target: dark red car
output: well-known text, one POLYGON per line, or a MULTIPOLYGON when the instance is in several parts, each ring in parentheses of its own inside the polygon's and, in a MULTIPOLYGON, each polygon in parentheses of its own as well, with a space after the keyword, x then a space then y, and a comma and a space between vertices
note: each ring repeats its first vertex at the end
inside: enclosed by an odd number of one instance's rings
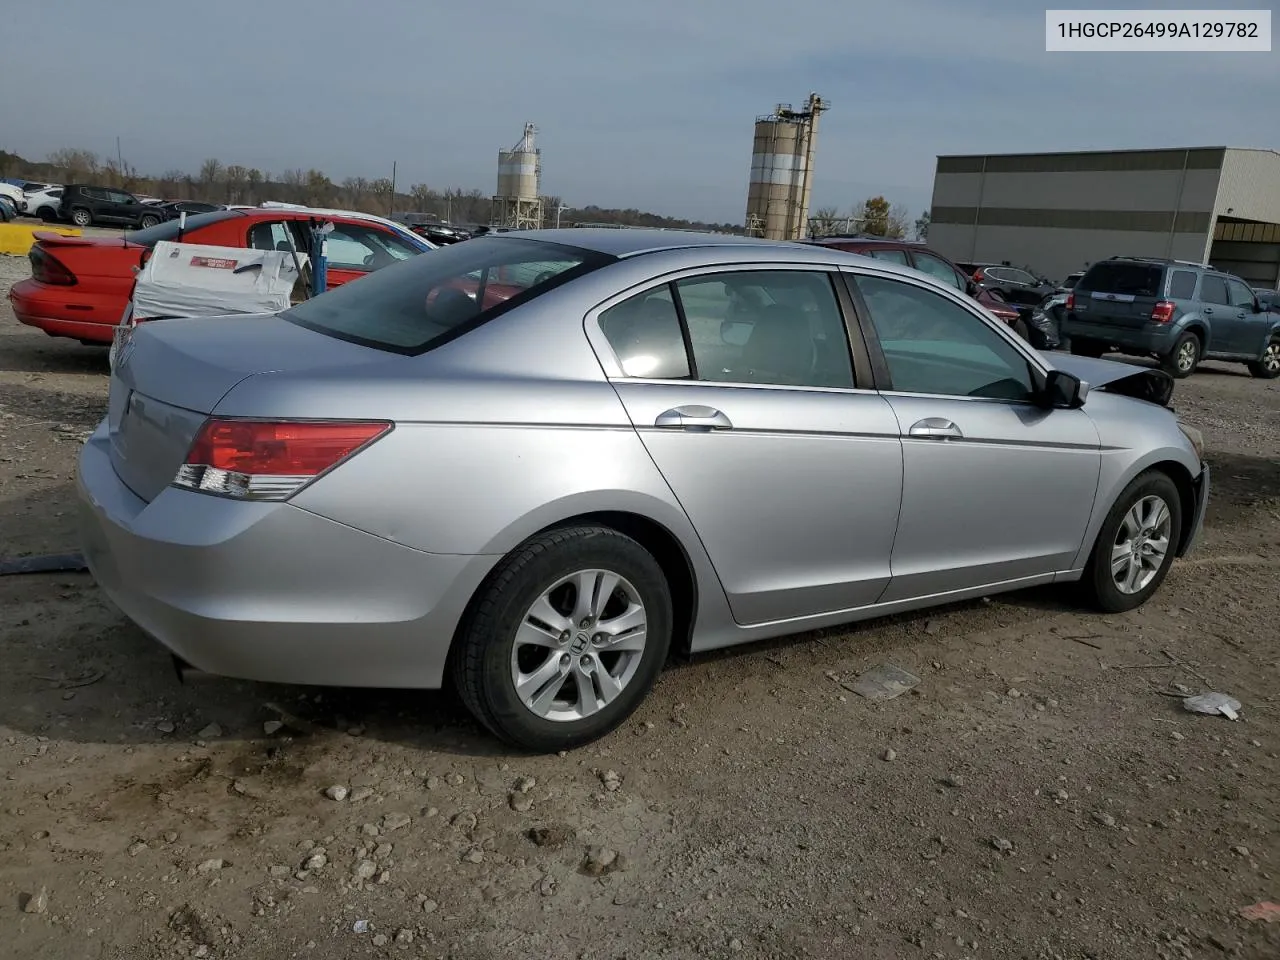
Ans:
POLYGON ((12 286, 9 296, 17 320, 54 336, 73 338, 87 344, 110 344, 132 293, 136 270, 156 243, 163 240, 262 250, 288 250, 291 245, 302 252, 309 248, 308 221, 318 218, 335 225, 327 239, 327 281, 332 288, 389 265, 435 248, 432 244, 398 224, 367 214, 299 208, 234 208, 188 217, 181 235, 178 219, 116 237, 69 237, 39 231, 29 254, 33 276, 12 286))
POLYGON ((921 243, 899 239, 858 236, 838 236, 810 239, 810 243, 885 260, 919 270, 971 296, 990 312, 1013 328, 1024 339, 1029 339, 1029 332, 1018 310, 1003 299, 975 282, 949 260, 921 243))

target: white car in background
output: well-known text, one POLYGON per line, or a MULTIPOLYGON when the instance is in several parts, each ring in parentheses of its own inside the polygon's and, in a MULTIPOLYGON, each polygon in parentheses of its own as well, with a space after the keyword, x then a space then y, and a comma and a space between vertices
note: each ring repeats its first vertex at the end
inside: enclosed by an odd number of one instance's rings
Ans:
POLYGON ((12 184, 0 182, 0 196, 4 196, 10 200, 16 209, 21 213, 21 204, 24 196, 21 188, 12 184))
POLYGON ((59 209, 63 192, 61 186, 51 186, 36 192, 25 194, 23 198, 19 203, 19 212, 27 216, 34 217, 49 222, 57 220, 59 215, 59 209))

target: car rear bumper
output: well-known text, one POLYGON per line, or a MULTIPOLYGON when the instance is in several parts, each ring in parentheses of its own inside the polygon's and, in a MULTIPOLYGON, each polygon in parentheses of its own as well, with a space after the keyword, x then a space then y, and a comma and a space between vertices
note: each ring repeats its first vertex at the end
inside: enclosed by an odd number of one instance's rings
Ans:
POLYGON ((137 498, 119 479, 111 465, 107 427, 102 424, 82 448, 78 472, 79 521, 83 555, 98 585, 129 618, 183 661, 202 671, 255 681, 346 686, 433 688, 441 686, 449 645, 467 603, 497 558, 428 554, 345 526, 285 503, 248 503, 169 488, 149 503, 137 498))
POLYGON ((1200 476, 1194 481, 1195 489, 1195 497, 1194 508, 1187 533, 1176 556, 1182 557, 1187 555, 1194 549, 1202 534, 1210 491, 1211 481, 1211 471, 1208 463, 1203 463, 1200 476))
POLYGON ((1073 339, 1094 341, 1116 347, 1122 350, 1135 353, 1163 355, 1171 350, 1180 330, 1167 324, 1146 324, 1136 327, 1126 327, 1109 323, 1098 323, 1079 320, 1069 314, 1061 326, 1061 335, 1073 339))
POLYGON ((66 291, 75 291, 74 287, 56 288, 28 279, 14 284, 9 291, 9 299, 15 315, 20 323, 40 329, 52 336, 67 337, 110 345, 114 329, 123 314, 125 302, 100 302, 66 291), (117 304, 119 309, 112 313, 117 304))

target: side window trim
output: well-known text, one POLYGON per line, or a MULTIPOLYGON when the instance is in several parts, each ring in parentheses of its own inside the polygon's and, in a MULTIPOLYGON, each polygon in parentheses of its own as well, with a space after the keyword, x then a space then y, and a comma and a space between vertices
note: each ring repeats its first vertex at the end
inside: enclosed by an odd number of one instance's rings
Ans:
POLYGON ((861 393, 876 392, 871 361, 866 351, 868 346, 855 315, 843 274, 844 268, 821 263, 771 263, 747 262, 684 268, 639 282, 611 296, 588 311, 584 317, 584 330, 606 377, 611 381, 676 383, 684 386, 713 388, 726 387, 829 393, 861 393), (681 280, 700 278, 722 273, 768 272, 781 271, 824 274, 828 279, 841 314, 846 337, 845 347, 851 354, 855 387, 827 387, 698 380, 691 378, 672 381, 650 380, 626 376, 621 367, 621 362, 603 330, 600 320, 605 311, 633 297, 668 287, 676 304, 690 370, 696 369, 691 343, 691 335, 676 285, 681 280))
POLYGON ((962 397, 944 394, 923 394, 894 390, 889 367, 870 317, 870 310, 856 282, 862 276, 904 283, 945 298, 950 294, 955 303, 974 316, 988 329, 1012 345, 1028 364, 1033 380, 1042 381, 1048 372, 1041 360, 1031 354, 1020 339, 1005 325, 988 320, 977 302, 958 291, 940 291, 910 278, 897 274, 883 273, 864 266, 839 266, 843 283, 853 307, 860 333, 860 338, 867 349, 874 376, 875 389, 883 393, 897 393, 914 396, 934 396, 952 400, 963 400, 976 402, 1029 405, 1030 401, 1022 401, 977 397, 962 397))

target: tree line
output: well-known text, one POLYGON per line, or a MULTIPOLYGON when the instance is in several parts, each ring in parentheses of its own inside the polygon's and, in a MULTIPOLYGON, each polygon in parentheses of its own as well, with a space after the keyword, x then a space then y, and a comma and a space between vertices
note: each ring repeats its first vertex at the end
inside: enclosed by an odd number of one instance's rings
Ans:
MULTIPOLYGON (((85 183, 169 199, 197 200, 214 203, 256 205, 266 201, 297 203, 315 207, 348 209, 384 216, 416 213, 458 224, 489 224, 492 215, 492 199, 477 189, 450 188, 440 189, 421 183, 410 184, 407 190, 387 178, 348 177, 336 183, 320 169, 293 168, 274 173, 210 158, 205 160, 197 174, 172 168, 159 176, 142 174, 131 163, 115 158, 102 158, 92 151, 79 148, 64 148, 51 153, 40 163, 0 149, 0 177, 21 176, 42 182, 85 183)), ((711 223, 665 216, 641 210, 565 205, 559 196, 543 197, 544 226, 584 223, 742 233, 741 225, 711 223)))
POLYGON ((913 221, 909 221, 909 212, 903 204, 891 204, 884 196, 874 196, 854 205, 847 214, 842 214, 836 207, 826 207, 816 210, 809 218, 810 235, 816 237, 826 237, 842 234, 863 234, 895 239, 906 239, 910 233, 911 239, 926 240, 930 223, 930 213, 927 209, 913 221))

